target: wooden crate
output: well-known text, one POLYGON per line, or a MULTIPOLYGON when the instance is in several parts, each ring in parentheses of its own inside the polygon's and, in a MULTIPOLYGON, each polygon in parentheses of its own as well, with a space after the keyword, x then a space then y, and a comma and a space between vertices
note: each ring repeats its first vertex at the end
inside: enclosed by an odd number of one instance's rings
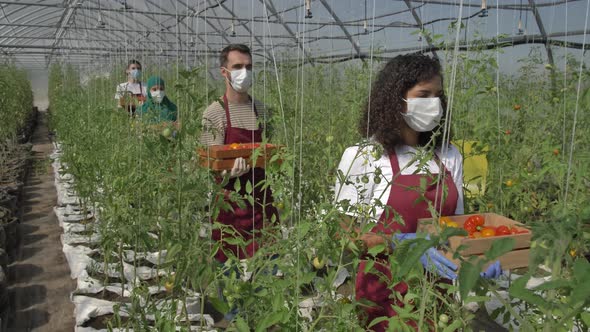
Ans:
MULTIPOLYGON (((212 170, 231 170, 233 167, 236 158, 230 159, 216 159, 199 157, 199 164, 204 167, 208 168, 212 170)), ((258 157, 256 163, 255 167, 265 168, 264 167, 266 163, 264 157, 258 157)), ((252 159, 246 159, 246 163, 252 167, 252 159)))
MULTIPOLYGON (((451 259, 455 251, 462 245, 464 249, 459 252, 463 257, 474 256, 482 257, 485 252, 490 249, 493 242, 503 238, 509 237, 514 239, 515 243, 512 251, 504 255, 499 258, 503 269, 509 269, 528 266, 528 259, 532 233, 527 233, 481 238, 472 238, 460 236, 449 237, 449 242, 450 252, 444 252, 445 256, 451 259)), ((497 227, 503 225, 509 227, 516 227, 520 229, 524 229, 522 224, 509 218, 493 213, 480 213, 479 215, 483 216, 485 221, 485 226, 490 226, 497 227)), ((419 220, 418 231, 433 234, 437 234, 439 229, 436 225, 438 221, 431 218, 419 220)), ((448 216, 450 219, 458 224, 462 228, 465 222, 471 215, 448 216)), ((453 261, 458 262, 458 260, 453 261)))
MULTIPOLYGON (((255 149, 262 149, 257 159, 254 167, 264 168, 271 158, 282 146, 270 144, 248 143, 250 144, 239 144, 219 145, 198 149, 199 164, 212 170, 220 171, 223 170, 230 170, 233 166, 236 158, 240 157, 246 159, 247 164, 253 167, 253 163, 251 157, 255 149)), ((279 164, 282 160, 276 160, 279 164)))
MULTIPOLYGON (((496 259, 500 261, 501 267, 503 270, 520 268, 524 267, 528 267, 529 259, 530 249, 519 249, 508 252, 496 259)), ((461 259, 453 259, 454 253, 450 251, 439 250, 442 254, 450 260, 454 262, 457 266, 461 266, 461 259)), ((482 270, 484 271, 492 262, 488 262, 490 263, 484 265, 482 270)), ((463 260, 468 260, 470 256, 462 256, 463 260)), ((475 255, 479 259, 483 258, 483 255, 475 255)))

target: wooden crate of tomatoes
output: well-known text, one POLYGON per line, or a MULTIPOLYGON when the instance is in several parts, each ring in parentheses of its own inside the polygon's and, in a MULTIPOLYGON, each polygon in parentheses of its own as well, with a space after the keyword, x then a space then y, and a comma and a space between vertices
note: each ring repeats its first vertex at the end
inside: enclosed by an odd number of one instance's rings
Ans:
MULTIPOLYGON (((483 213, 478 214, 451 216, 447 216, 439 218, 438 222, 441 227, 457 227, 465 229, 469 235, 465 236, 455 236, 449 238, 449 246, 451 251, 445 252, 445 256, 452 259, 454 253, 461 246, 460 254, 464 257, 473 256, 483 256, 484 253, 491 248, 493 242, 504 237, 510 237, 514 239, 514 246, 512 251, 507 253, 499 258, 501 264, 503 269, 510 269, 523 267, 527 267, 532 233, 520 223, 511 219, 495 213, 483 213)), ((419 222, 419 231, 436 234, 440 228, 435 225, 436 220, 430 219, 421 219, 419 222)), ((457 263, 458 259, 453 261, 457 263)))
MULTIPOLYGON (((222 145, 216 145, 198 149, 199 164, 212 170, 216 171, 231 170, 234 164, 236 158, 243 157, 247 162, 251 166, 264 168, 269 162, 270 164, 272 156, 283 146, 270 144, 252 143, 232 143, 234 144, 222 145), (253 153, 260 148, 255 163, 252 159, 253 153)), ((281 163, 280 159, 275 158, 271 161, 281 163)))

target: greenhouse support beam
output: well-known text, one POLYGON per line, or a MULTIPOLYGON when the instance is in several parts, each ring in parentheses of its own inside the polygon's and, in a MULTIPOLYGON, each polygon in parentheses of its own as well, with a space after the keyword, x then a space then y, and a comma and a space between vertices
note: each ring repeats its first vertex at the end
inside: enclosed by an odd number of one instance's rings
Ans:
MULTIPOLYGON (((122 54, 127 52, 127 50, 120 48, 94 47, 77 47, 61 45, 63 46, 40 45, 22 45, 8 44, 10 45, 0 44, 0 54, 10 55, 23 54, 28 54, 27 51, 10 50, 8 51, 3 50, 3 48, 32 49, 45 55, 50 55, 52 51, 66 50, 73 51, 66 54, 74 55, 79 54, 85 54, 80 51, 102 51, 102 53, 96 53, 96 55, 112 55, 112 53, 122 54)), ((147 52, 144 54, 148 55, 151 53, 156 56, 181 56, 187 52, 192 52, 195 50, 179 49, 175 49, 173 53, 167 51, 162 54, 159 50, 155 50, 152 48, 136 48, 132 51, 141 52, 147 52)), ((208 54, 217 56, 220 52, 216 50, 207 49, 205 50, 199 50, 199 53, 208 54)), ((255 50, 253 54, 265 57, 265 55, 259 51, 255 50)))
POLYGON ((320 1, 333 18, 336 23, 340 28, 343 32, 352 45, 357 55, 361 55, 361 51, 358 45, 353 39, 351 35, 343 24, 339 17, 336 14, 326 0, 320 0, 320 1))
MULTIPOLYGON (((87 42, 94 42, 127 43, 129 40, 122 38, 112 38, 108 39, 106 38, 102 39, 86 38, 80 38, 62 37, 61 40, 64 41, 74 41, 78 42, 82 41, 87 42)), ((18 39, 25 40, 54 40, 54 36, 45 35, 33 36, 20 36, 4 35, 0 35, 0 40, 4 38, 18 39)), ((168 45, 172 42, 166 41, 150 41, 141 42, 145 43, 161 45, 168 45)), ((220 42, 208 42, 208 44, 213 45, 217 45, 221 46, 226 45, 226 43, 220 42)), ((182 40, 181 45, 191 45, 190 41, 182 40)))
POLYGON ((28 2, 14 1, 0 1, 0 4, 5 5, 15 5, 29 7, 42 7, 61 8, 65 9, 72 8, 77 8, 91 10, 95 10, 105 12, 114 12, 121 13, 138 14, 151 15, 170 16, 174 17, 181 16, 185 17, 192 16, 192 13, 188 14, 180 14, 165 12, 157 12, 141 10, 130 9, 126 9, 122 8, 120 9, 104 7, 96 7, 77 5, 65 5, 57 3, 28 2))
MULTIPOLYGON (((61 39, 64 35, 72 17, 74 16, 76 10, 76 6, 69 6, 78 0, 70 0, 66 6, 67 9, 64 9, 62 16, 59 21, 59 27, 55 33, 55 38, 52 44, 54 46, 59 45, 61 39)), ((47 61, 51 62, 51 54, 49 60, 47 61)))
MULTIPOLYGON (((288 25, 283 22, 282 18, 278 15, 276 10, 271 0, 259 0, 272 15, 276 15, 277 16, 277 20, 295 41, 296 43, 299 47, 304 53, 304 57, 307 58, 311 59, 311 55, 309 54, 308 50, 305 49, 303 44, 299 42, 299 40, 295 33, 294 33, 288 25)), ((311 64, 313 64, 313 60, 311 60, 311 64)))
MULTIPOLYGON (((248 33, 253 36, 253 37, 257 42, 260 46, 264 48, 264 45, 258 35, 254 35, 251 30, 248 26, 244 24, 242 26, 246 31, 248 33)), ((221 8, 222 8, 229 13, 232 17, 237 19, 237 17, 233 11, 229 8, 222 2, 219 2, 221 8)), ((267 50, 265 50, 267 54, 267 55, 270 59, 274 59, 271 53, 267 50)))
POLYGON ((550 44, 547 41, 547 34, 545 29, 536 4, 534 0, 528 0, 529 3, 534 16, 538 27, 541 34, 543 38, 546 42, 545 47, 547 52, 548 60, 551 65, 554 65, 554 60, 550 44))
MULTIPOLYGON (((525 36, 521 36, 517 38, 513 37, 502 38, 494 42, 492 41, 485 44, 477 43, 459 43, 458 51, 469 51, 485 49, 486 50, 494 49, 498 47, 502 48, 528 44, 543 44, 548 43, 555 46, 565 47, 579 49, 590 50, 590 44, 586 44, 571 42, 567 42, 562 40, 554 39, 543 40, 541 35, 529 35, 525 36)), ((453 43, 441 46, 434 46, 433 49, 427 49, 416 47, 412 47, 393 49, 384 49, 380 50, 380 54, 400 53, 418 51, 428 52, 434 50, 442 50, 455 48, 453 43)), ((343 54, 332 54, 334 55, 318 56, 313 59, 317 61, 330 59, 334 59, 334 62, 342 62, 350 60, 359 59, 357 55, 343 54)), ((590 34, 590 30, 585 31, 581 31, 569 32, 568 35, 573 35, 590 34)), ((564 36, 564 33, 555 33, 549 35, 556 37, 564 36)), ((371 54, 363 53, 359 57, 368 58, 371 54)), ((379 56, 383 59, 388 59, 389 57, 379 56)))
MULTIPOLYGON (((404 0, 406 6, 410 9, 411 13, 421 30, 423 30, 423 25, 421 19, 416 12, 410 0, 404 0)), ((424 34, 424 36, 427 42, 429 47, 432 51, 431 51, 434 57, 434 58, 438 59, 438 56, 435 50, 431 37, 428 35, 424 34)))
MULTIPOLYGON (((114 12, 120 14, 130 14, 155 15, 173 17, 179 16, 179 20, 183 18, 194 17, 204 19, 204 15, 193 16, 196 14, 180 14, 176 15, 175 13, 150 11, 136 10, 131 9, 127 10, 110 8, 104 8, 84 6, 78 6, 77 8, 90 11, 92 10, 104 12, 114 12)), ((256 17, 252 19, 233 17, 228 17, 213 15, 207 15, 207 19, 212 19, 228 21, 247 22, 266 23, 268 19, 256 17)), ((54 8, 67 8, 63 5, 59 4, 29 3, 25 3, 10 1, 0 1, 0 4, 26 6, 36 6, 54 8)), ((290 21, 285 21, 281 19, 269 20, 269 23, 276 24, 297 24, 300 22, 290 21)), ((364 23, 342 21, 343 26, 358 27, 363 27, 364 23)), ((314 25, 339 25, 334 22, 319 22, 308 22, 305 24, 314 25)), ((374 27, 377 28, 391 27, 391 24, 375 24, 374 27)), ((408 27, 415 28, 413 24, 405 26, 398 26, 401 27, 408 27)), ((268 16, 278 16, 277 12, 268 16)), ((221 7, 224 7, 223 2, 221 7)))
MULTIPOLYGON (((411 0, 409 1, 424 4, 432 4, 452 6, 458 6, 457 1, 430 0, 411 0)), ((523 6, 512 4, 506 4, 502 5, 497 5, 489 6, 488 9, 494 9, 517 10, 529 10, 528 6, 523 6)), ((578 1, 582 0, 561 0, 559 1, 553 1, 541 4, 537 4, 537 7, 546 7, 569 3, 578 1)), ((481 7, 481 2, 478 1, 477 3, 464 2, 463 5, 465 7, 481 7)))
MULTIPOLYGON (((110 32, 114 31, 115 32, 138 33, 143 34, 147 31, 146 30, 124 29, 120 29, 110 28, 100 29, 93 27, 70 26, 68 30, 89 30, 110 32)), ((159 31, 152 34, 170 34, 177 35, 200 36, 221 36, 221 34, 212 32, 202 33, 173 32, 171 31, 159 31)), ((2 26, 28 27, 31 28, 57 28, 57 25, 26 24, 10 23, 3 24, 2 26)), ((286 39, 291 39, 296 38, 295 36, 279 35, 273 35, 273 38, 286 39)), ((324 39, 347 39, 344 37, 321 37, 324 39)), ((243 34, 241 35, 236 35, 236 37, 241 37, 248 38, 252 36, 243 34)))

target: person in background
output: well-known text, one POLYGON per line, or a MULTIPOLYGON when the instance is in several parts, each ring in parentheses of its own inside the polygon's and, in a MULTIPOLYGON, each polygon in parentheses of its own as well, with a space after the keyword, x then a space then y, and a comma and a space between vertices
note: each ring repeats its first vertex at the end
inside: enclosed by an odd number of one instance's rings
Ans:
MULTIPOLYGON (((202 118, 203 131, 201 138, 201 143, 206 146, 223 145, 238 143, 254 143, 262 141, 268 117, 266 109, 262 103, 252 99, 248 92, 252 84, 252 55, 248 46, 241 44, 232 44, 222 50, 220 56, 220 70, 225 82, 225 94, 218 100, 213 102, 205 111, 202 118)), ((258 249, 260 244, 256 240, 260 235, 265 223, 273 220, 278 222, 278 213, 272 205, 272 193, 270 188, 261 188, 261 183, 265 178, 265 170, 261 168, 251 168, 244 158, 237 158, 231 170, 220 175, 230 177, 229 183, 224 187, 227 201, 230 192, 234 191, 236 181, 240 182, 240 197, 246 195, 247 182, 252 181, 254 205, 244 199, 245 207, 240 208, 235 202, 230 202, 233 209, 220 211, 216 222, 233 227, 236 232, 223 232, 219 229, 214 229, 212 235, 213 241, 222 241, 222 238, 231 238, 235 234, 242 237, 247 245, 245 248, 223 241, 222 249, 218 250, 215 256, 218 261, 222 263, 228 259, 227 252, 240 259, 252 257, 258 249)))
POLYGON ((139 115, 142 121, 152 124, 157 124, 165 122, 177 123, 177 106, 166 96, 164 80, 157 76, 151 76, 147 82, 147 100, 142 105, 139 115))
MULTIPOLYGON (((359 130, 361 135, 368 138, 366 142, 347 148, 344 152, 337 170, 345 175, 344 179, 337 178, 335 189, 335 200, 345 216, 341 226, 345 233, 353 231, 360 235, 361 223, 373 223, 373 228, 358 239, 365 249, 384 243, 391 250, 395 250, 395 242, 416 238, 418 218, 432 218, 429 205, 443 216, 463 214, 463 180, 462 157, 458 149, 450 144, 443 144, 443 126, 439 125, 446 108, 446 100, 443 89, 443 79, 440 62, 422 54, 399 55, 389 61, 378 75, 360 121, 359 130)), ((398 315, 395 308, 404 306, 400 299, 409 291, 405 281, 393 284, 386 251, 369 271, 364 270, 371 258, 364 256, 361 261, 356 280, 356 298, 373 302, 374 306, 364 306, 360 315, 367 325, 377 317, 392 317, 398 315)), ((419 260, 426 269, 444 279, 457 279, 457 266, 433 248, 429 248, 419 260)), ((483 276, 496 277, 502 272, 497 261, 483 276)), ((369 328, 375 331, 384 331, 388 329, 388 321, 383 321, 369 328)), ((418 330, 415 322, 410 321, 406 323, 418 330)))
POLYGON ((136 60, 130 60, 127 65, 126 72, 128 78, 127 82, 122 83, 117 86, 117 90, 114 98, 118 101, 117 106, 127 111, 129 115, 134 116, 137 109, 142 105, 145 100, 146 93, 145 84, 141 83, 142 68, 141 63, 136 60))

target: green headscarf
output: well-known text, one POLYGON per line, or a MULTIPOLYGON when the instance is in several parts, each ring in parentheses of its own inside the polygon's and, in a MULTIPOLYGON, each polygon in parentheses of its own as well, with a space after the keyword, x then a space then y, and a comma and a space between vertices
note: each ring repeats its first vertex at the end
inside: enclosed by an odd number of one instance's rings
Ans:
POLYGON ((156 103, 153 99, 150 91, 153 86, 158 85, 165 88, 164 80, 157 76, 151 76, 147 82, 147 99, 141 107, 141 116, 143 120, 152 123, 159 123, 165 121, 173 122, 177 120, 177 106, 169 100, 167 96, 165 96, 160 104, 156 103))

